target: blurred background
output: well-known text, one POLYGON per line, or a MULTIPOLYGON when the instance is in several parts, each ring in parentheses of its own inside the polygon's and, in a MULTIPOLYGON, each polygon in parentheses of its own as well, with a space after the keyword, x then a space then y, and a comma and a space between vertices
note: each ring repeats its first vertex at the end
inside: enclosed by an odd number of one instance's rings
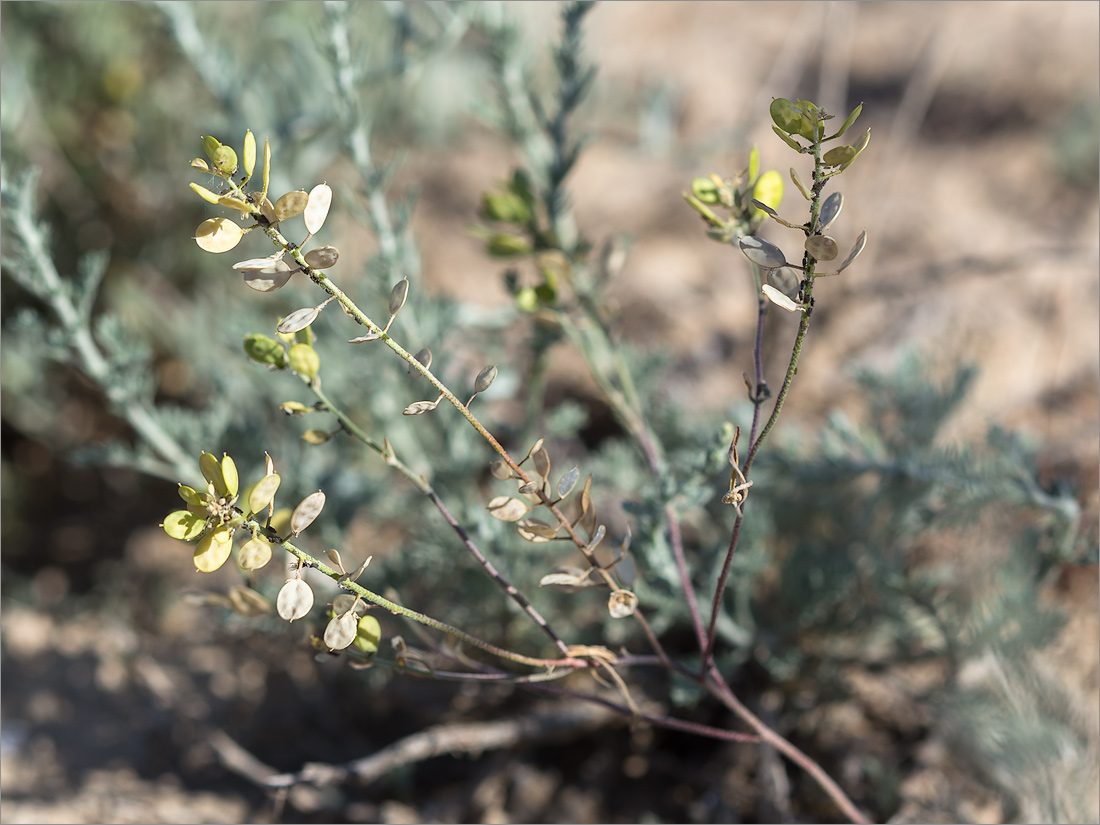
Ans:
MULTIPOLYGON (((189 452, 229 450, 254 473, 266 449, 298 473, 297 490, 334 489, 330 542, 343 533, 414 606, 447 597, 438 555, 408 549, 401 515, 408 506, 373 461, 310 448, 277 405, 302 391, 246 363, 240 339, 317 296, 301 284, 265 296, 247 290, 223 259, 200 252, 190 238, 209 210, 188 188, 204 134, 238 146, 246 128, 272 143, 275 194, 326 180, 338 194, 326 232, 341 251, 341 285, 381 307, 397 262, 414 283, 407 331, 449 356, 455 381, 493 360, 503 365, 499 399, 487 408, 506 431, 524 435, 522 371, 507 369, 517 316, 502 271, 474 231, 482 194, 507 179, 522 157, 506 134, 493 77, 495 32, 508 31, 533 90, 553 88, 551 50, 561 29, 557 3, 422 4, 9 2, 0 6, 4 195, 2 311, 2 821, 813 821, 836 816, 775 754, 608 723, 555 744, 411 766, 368 787, 301 793, 277 804, 227 760, 219 731, 279 770, 361 757, 434 723, 526 712, 531 696, 404 679, 315 659, 305 629, 244 619, 201 600, 240 579, 235 571, 198 579, 187 551, 157 527, 177 503, 173 462, 144 448, 110 391, 71 364, 35 262, 48 259, 65 282, 102 284, 89 297, 96 346, 112 358, 111 382, 145 393, 170 416, 189 452), (332 54, 341 33, 362 73, 359 106, 379 190, 392 195, 398 258, 358 192, 364 167, 344 150, 349 114, 333 87, 332 54), (30 248, 20 219, 42 221, 49 247, 30 248)), ((698 174, 734 175, 757 145, 764 168, 788 169, 794 156, 769 129, 772 97, 809 98, 841 116, 862 101, 872 143, 841 180, 846 205, 836 231, 843 250, 866 228, 870 242, 856 265, 817 286, 814 322, 781 429, 774 473, 800 465, 839 417, 875 414, 864 374, 900 375, 919 360, 921 381, 960 392, 937 425, 934 443, 957 456, 1003 431, 1021 439, 1039 490, 1072 522, 1070 552, 1049 558, 1021 603, 1054 614, 1022 680, 1059 710, 1026 722, 1062 761, 1034 764, 965 738, 993 719, 939 691, 942 673, 869 667, 828 696, 746 649, 744 692, 830 771, 878 821, 1026 821, 1030 815, 1096 822, 1099 682, 1096 555, 1100 445, 1100 242, 1098 206, 1100 5, 1074 2, 800 3, 617 2, 601 4, 586 18, 583 54, 599 71, 573 126, 590 138, 567 182, 578 227, 594 243, 621 236, 630 253, 606 294, 623 341, 660 365, 647 392, 708 422, 746 421, 741 372, 750 369, 755 300, 742 256, 708 239, 681 195, 698 174)), ((598 450, 611 500, 647 480, 630 470, 578 357, 559 352, 548 366, 559 431, 576 430, 571 456, 598 450)), ((916 541, 901 568, 948 559, 979 579, 1025 536, 1046 536, 1043 517, 981 514, 916 541)), ((378 421, 401 410, 413 393, 380 354, 325 376, 378 421)), ((478 486, 487 457, 457 426, 432 421, 420 457, 444 489, 478 486)), ((988 659, 968 655, 952 672, 957 685, 995 682, 988 659)), ((797 321, 776 317, 767 348, 782 363, 797 321)), ((504 621, 461 606, 490 597, 463 590, 454 623, 504 621)), ((719 710, 682 700, 683 714, 729 726, 719 710)), ((800 514, 768 504, 775 537, 800 514)), ((762 562, 753 579, 757 598, 779 574, 762 562)), ((462 513, 486 530, 476 499, 462 513)), ((788 185, 786 208, 801 207, 788 185)))

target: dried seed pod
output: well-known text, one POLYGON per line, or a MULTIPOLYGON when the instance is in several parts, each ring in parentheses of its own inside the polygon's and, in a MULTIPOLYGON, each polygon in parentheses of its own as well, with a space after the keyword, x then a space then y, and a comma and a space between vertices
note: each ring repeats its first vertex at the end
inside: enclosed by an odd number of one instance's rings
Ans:
POLYGON ((410 284, 407 278, 404 278, 392 288, 389 298, 388 306, 390 315, 396 315, 403 306, 407 299, 410 284))
POLYGON ((820 211, 818 225, 820 231, 826 230, 839 215, 843 206, 843 195, 839 192, 833 192, 823 203, 820 211))
MULTIPOLYGON (((432 353, 430 349, 426 347, 418 351, 414 357, 416 361, 423 365, 426 369, 429 368, 432 362, 432 353)), ((419 377, 421 373, 413 367, 410 363, 407 369, 408 373, 414 377, 419 377)))
POLYGON ((270 562, 272 555, 271 544, 261 536, 255 536, 239 548, 237 556, 238 565, 243 569, 251 571, 261 569, 270 562))
POLYGON ((835 239, 826 235, 810 235, 805 242, 805 250, 818 261, 827 262, 835 259, 839 252, 839 247, 835 239))
POLYGON ((763 284, 762 291, 765 297, 773 303, 786 311, 793 312, 799 309, 799 305, 785 294, 781 292, 770 284, 763 284))
POLYGON ((627 590, 614 590, 609 597, 608 606, 609 612, 612 618, 624 618, 633 615, 637 608, 638 604, 637 596, 633 593, 627 590))
POLYGON ((781 267, 781 268, 768 271, 768 280, 771 284, 789 297, 794 298, 797 294, 801 280, 797 271, 789 267, 781 267))
POLYGON ((325 246, 319 248, 313 249, 305 253, 304 258, 307 264, 314 269, 321 270, 334 266, 339 257, 339 252, 334 246, 325 246))
POLYGON ((235 263, 232 268, 239 271, 260 271, 275 267, 276 259, 272 257, 260 258, 249 259, 235 263))
POLYGON ((487 505, 490 515, 499 520, 506 522, 514 522, 524 517, 528 511, 527 505, 517 499, 506 496, 493 497, 487 505))
POLYGON ((418 415, 436 409, 439 403, 438 399, 435 401, 423 401, 415 402, 406 407, 403 411, 403 415, 418 415))
POLYGON ((575 572, 557 572, 545 575, 539 580, 539 587, 552 586, 564 588, 568 591, 572 591, 586 585, 592 586, 586 577, 581 571, 575 572))
POLYGON ((303 190, 295 190, 285 194, 276 200, 273 208, 278 221, 288 220, 304 212, 309 201, 309 195, 303 190))
POLYGON ((349 344, 365 343, 377 340, 381 337, 378 333, 371 332, 364 335, 348 340, 349 344))
POLYGON ((200 158, 196 158, 191 161, 191 167, 204 173, 211 173, 211 170, 206 161, 200 158))
POLYGON ((296 536, 313 523, 323 509, 326 498, 322 491, 318 491, 309 495, 300 502, 293 512, 290 523, 291 535, 296 536))
POLYGON ((332 436, 332 434, 322 429, 313 428, 304 432, 301 437, 306 443, 315 446, 326 443, 332 436))
POLYGON ((851 250, 846 258, 839 268, 838 273, 848 267, 861 253, 865 247, 867 238, 865 229, 857 239, 851 250))
POLYGON ((287 580, 277 596, 276 606, 278 615, 286 621, 291 622, 306 617, 314 604, 314 594, 308 584, 300 578, 287 580))
POLYGON ((494 478, 501 480, 509 480, 512 476, 512 471, 505 461, 497 459, 490 464, 490 471, 494 478))
POLYGON ((234 585, 229 590, 227 594, 229 605, 234 611, 243 616, 251 618, 269 613, 271 609, 271 603, 263 595, 252 589, 241 585, 234 585))
POLYGON ((602 541, 606 534, 606 525, 600 524, 596 529, 586 546, 586 552, 591 553, 602 541))
MULTIPOLYGON (((346 573, 339 551, 334 548, 332 548, 326 551, 326 554, 331 562, 335 565, 336 569, 342 574, 346 573)), ((342 612, 347 608, 339 608, 336 612, 342 612)), ((347 598, 353 598, 355 597, 347 596, 347 598)))
POLYGON ((314 187, 310 192, 305 210, 304 219, 307 230, 311 235, 315 234, 323 227, 331 205, 332 191, 330 187, 323 183, 314 187))
POLYGON ((289 281, 294 271, 285 261, 274 261, 272 265, 263 269, 255 270, 248 269, 244 270, 244 281, 247 286, 254 290, 261 292, 269 292, 279 289, 289 281))
POLYGON ((542 543, 547 542, 553 539, 557 532, 553 527, 535 519, 530 519, 519 523, 517 526, 517 532, 524 539, 533 543, 542 543))
POLYGON ((739 239, 739 245, 742 251, 751 261, 764 268, 776 268, 787 265, 783 252, 776 246, 759 237, 753 236, 746 236, 739 239))
POLYGON ((790 176, 796 187, 807 201, 812 201, 812 197, 808 188, 807 188, 795 169, 791 166, 790 171, 790 176))
POLYGON ((287 315, 277 326, 277 331, 282 334, 293 334, 309 326, 318 316, 320 311, 320 307, 306 307, 294 311, 287 315))
POLYGON ((259 480, 253 487, 248 498, 248 505, 251 513, 257 513, 269 507, 272 503, 281 482, 281 477, 273 473, 269 473, 259 480))
POLYGON ((789 228, 797 228, 778 215, 776 211, 766 204, 753 198, 752 204, 758 209, 780 224, 789 228))
POLYGON ((197 227, 194 239, 200 248, 211 253, 221 253, 233 249, 240 241, 243 236, 244 232, 236 223, 224 218, 213 218, 205 221, 197 227))
POLYGON ((358 618, 352 611, 337 615, 331 620, 326 627, 323 638, 324 643, 332 650, 341 650, 349 646, 355 638, 358 625, 358 618))
POLYGON ((363 574, 374 556, 368 556, 354 573, 348 574, 348 578, 353 581, 357 580, 363 574))
POLYGON ((547 449, 541 448, 533 454, 532 459, 535 472, 541 478, 544 483, 546 482, 551 468, 551 462, 547 449))
POLYGON ((196 183, 190 183, 190 188, 206 201, 212 204, 218 204, 221 197, 220 195, 196 183))
POLYGON ((480 371, 475 380, 474 389, 475 394, 479 394, 485 392, 492 384, 498 373, 498 368, 494 365, 490 365, 485 367, 480 371))
POLYGON ((626 588, 632 588, 636 577, 636 565, 632 556, 628 552, 615 564, 615 573, 622 585, 626 588))
POLYGON ((564 498, 572 491, 579 479, 579 468, 575 466, 560 478, 557 485, 557 494, 559 498, 564 498))

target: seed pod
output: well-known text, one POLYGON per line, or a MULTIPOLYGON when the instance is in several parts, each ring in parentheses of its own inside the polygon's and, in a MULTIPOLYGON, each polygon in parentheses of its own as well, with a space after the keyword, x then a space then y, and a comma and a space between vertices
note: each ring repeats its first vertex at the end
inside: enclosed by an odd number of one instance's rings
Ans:
POLYGON ((377 333, 372 332, 352 339, 348 339, 348 343, 351 344, 366 343, 380 339, 381 336, 377 333))
POLYGON ((326 627, 323 638, 324 643, 332 650, 341 650, 349 646, 355 638, 358 627, 358 617, 351 611, 338 615, 331 620, 326 627))
POLYGON ((514 522, 524 517, 528 511, 527 505, 517 499, 506 496, 493 497, 487 505, 490 515, 499 520, 506 522, 514 522))
POLYGON ((313 523, 323 509, 326 498, 324 492, 318 491, 309 495, 300 502, 293 512, 290 523, 291 535, 296 536, 313 523))
POLYGON ((238 565, 243 569, 250 571, 261 569, 270 562, 272 555, 271 545, 267 540, 259 536, 255 536, 239 548, 237 556, 238 565))
POLYGON ((263 269, 255 270, 247 269, 243 272, 245 284, 253 290, 266 293, 279 289, 289 281, 294 271, 285 261, 274 261, 272 265, 263 269))
MULTIPOLYGON (((426 347, 418 351, 414 356, 415 360, 426 368, 430 368, 432 361, 432 353, 430 349, 426 347)), ((414 377, 420 377, 420 372, 414 368, 411 363, 408 367, 408 373, 414 377)))
POLYGON ((211 253, 221 253, 233 249, 240 241, 243 236, 244 232, 236 223, 224 218, 212 218, 201 223, 197 229, 194 239, 200 248, 211 253))
POLYGON ((763 239, 755 236, 744 236, 739 241, 739 245, 742 251, 751 261, 764 268, 776 268, 787 265, 787 261, 779 248, 763 239))
POLYGON ((228 454, 224 453, 220 465, 227 496, 232 499, 236 498, 239 491, 239 476, 234 462, 228 454))
POLYGON ((263 615, 271 611, 271 603, 262 595, 256 591, 242 585, 235 585, 229 589, 227 596, 229 605, 234 611, 241 615, 249 618, 263 615))
POLYGON ((312 608, 314 601, 314 595, 308 584, 300 578, 287 580, 277 596, 277 612, 280 617, 289 622, 305 617, 312 608))
POLYGON ((381 627, 377 618, 368 614, 358 619, 356 637, 354 643, 358 649, 367 654, 372 654, 377 651, 381 637, 381 627))
POLYGON ((829 236, 823 235, 810 235, 805 242, 805 250, 818 261, 827 262, 835 259, 839 252, 839 248, 835 239, 829 236))
POLYGON ((798 272, 790 267, 781 267, 781 268, 768 271, 768 280, 771 284, 789 297, 794 298, 797 294, 800 282, 800 278, 798 272))
POLYGON ((219 496, 226 495, 227 490, 220 463, 214 455, 210 453, 204 452, 200 455, 199 464, 199 469, 206 481, 213 485, 215 494, 219 496))
POLYGON ((819 216, 818 226, 821 232, 828 228, 841 212, 843 205, 843 195, 839 192, 833 192, 823 203, 819 216))
POLYGON ((322 270, 334 266, 339 257, 339 252, 334 246, 325 246, 319 248, 313 249, 304 254, 304 258, 307 264, 314 269, 322 270))
POLYGON ((307 230, 311 235, 317 233, 324 224, 331 205, 332 191, 330 187, 323 183, 314 187, 310 192, 308 198, 308 203, 305 209, 304 219, 307 230))
POLYGON ((309 195, 303 190, 296 190, 287 193, 276 200, 274 207, 275 215, 279 221, 287 220, 296 216, 304 211, 308 203, 309 195))
POLYGON ((195 183, 190 183, 190 188, 206 201, 212 204, 217 204, 222 196, 218 195, 207 188, 195 183))
POLYGON ((215 168, 226 175, 230 175, 235 174, 238 166, 238 161, 236 153, 231 147, 223 144, 213 151, 211 159, 215 168))
POLYGON ((255 137, 251 130, 247 130, 244 140, 243 147, 243 166, 246 179, 251 178, 255 165, 257 149, 257 145, 255 137))
POLYGON ((491 385, 499 372, 495 365, 490 365, 483 368, 475 379, 474 392, 479 393, 485 392, 491 385))
POLYGON ((423 401, 415 402, 406 407, 403 411, 403 415, 418 415, 435 409, 438 405, 439 401, 423 401))
POLYGON ((564 498, 572 491, 579 479, 579 468, 575 466, 561 477, 557 485, 557 493, 559 498, 564 498))
POLYGON ((293 371, 309 379, 313 379, 319 374, 320 362, 319 356, 310 344, 298 343, 291 347, 288 354, 288 364, 293 371))
POLYGON ((840 166, 851 162, 857 154, 855 149, 851 146, 843 145, 831 149, 823 155, 822 160, 825 165, 830 166, 840 166))
POLYGON ((796 187, 807 201, 811 201, 812 197, 808 188, 807 188, 795 169, 791 166, 790 171, 790 176, 796 187))
POLYGON ((861 102, 848 116, 838 131, 834 135, 826 139, 829 140, 839 138, 852 126, 862 111, 863 105, 861 102))
POLYGON ((490 471, 494 478, 504 481, 512 478, 512 471, 505 461, 497 459, 490 464, 490 471))
POLYGON ((614 590, 609 597, 608 606, 609 612, 612 618, 624 618, 633 615, 638 605, 638 600, 635 594, 627 590, 614 590))
POLYGON ((808 139, 813 140, 813 124, 803 109, 785 98, 775 98, 770 105, 769 111, 775 125, 788 135, 799 135, 808 139))
POLYGON ((398 282, 392 289, 389 298, 389 311, 390 315, 396 315, 403 306, 407 298, 409 289, 409 280, 406 278, 398 282))
POLYGON ((277 331, 281 334, 292 334, 304 329, 313 323, 318 316, 320 311, 319 307, 306 307, 294 311, 287 315, 277 326, 277 331))
POLYGON ((259 480, 253 487, 248 498, 248 505, 251 513, 258 513, 270 506, 281 483, 281 478, 278 474, 270 473, 259 480))
POLYGON ((251 333, 244 338, 244 350, 249 358, 258 363, 280 368, 286 367, 286 353, 280 344, 274 340, 259 333, 251 333))
POLYGON ((178 510, 171 513, 165 518, 161 526, 170 537, 183 541, 192 541, 201 535, 206 525, 205 519, 187 510, 178 510))
POLYGON ((200 158, 196 158, 191 161, 191 166, 192 168, 205 173, 209 173, 212 171, 206 161, 200 158))
POLYGON ((213 154, 222 144, 217 139, 212 136, 203 136, 202 141, 205 154, 213 161, 213 154))
POLYGON ((308 444, 316 446, 327 442, 331 437, 331 433, 324 430, 315 428, 308 430, 302 434, 302 440, 308 444))
POLYGON ((761 289, 765 297, 773 303, 786 311, 793 312, 799 309, 799 305, 789 297, 771 285, 769 284, 764 284, 761 289))
POLYGON ((230 529, 224 525, 220 525, 201 539, 194 553, 193 561, 197 569, 201 572, 213 572, 220 568, 228 558, 232 549, 232 535, 230 529))
POLYGON ((552 527, 536 519, 529 519, 521 522, 517 525, 517 531, 520 536, 526 540, 533 543, 544 543, 553 539, 557 531, 552 527))
POLYGON ((768 170, 757 180, 753 190, 753 198, 774 210, 781 204, 784 193, 784 186, 781 174, 776 170, 768 170))
POLYGON ((838 273, 848 267, 861 253, 865 247, 867 238, 865 229, 860 235, 846 258, 839 268, 838 273))
POLYGON ((496 233, 488 239, 487 246, 489 253, 496 257, 511 257, 529 253, 532 249, 531 243, 527 238, 517 235, 505 233, 496 233))

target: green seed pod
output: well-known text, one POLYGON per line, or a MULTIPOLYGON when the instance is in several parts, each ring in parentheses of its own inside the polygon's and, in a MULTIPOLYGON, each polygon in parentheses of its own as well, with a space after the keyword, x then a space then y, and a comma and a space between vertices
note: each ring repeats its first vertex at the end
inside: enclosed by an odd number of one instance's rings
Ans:
POLYGON ((774 210, 778 208, 782 201, 784 192, 784 186, 782 176, 778 171, 773 169, 765 172, 757 181, 753 189, 753 197, 774 210))
POLYGON ((190 188, 206 201, 213 204, 218 204, 221 198, 221 196, 202 186, 195 183, 190 183, 190 188))
POLYGON ((249 358, 258 363, 281 369, 287 367, 287 358, 283 347, 276 341, 260 333, 251 333, 244 338, 244 350, 249 358))
POLYGON ((185 503, 191 506, 204 506, 203 501, 199 493, 193 488, 187 485, 179 484, 178 489, 178 493, 185 503))
POLYGON ((518 235, 503 233, 497 233, 489 237, 487 244, 488 253, 496 257, 512 257, 530 253, 532 249, 530 241, 526 238, 518 235))
POLYGON ((201 539, 194 553, 193 561, 197 569, 201 572, 213 572, 220 568, 228 559, 232 549, 232 535, 230 530, 226 525, 221 525, 201 539))
POLYGON ((245 180, 250 179, 253 173, 256 161, 257 145, 255 137, 251 130, 247 130, 244 140, 243 147, 243 164, 245 180))
POLYGON ((226 145, 220 145, 214 152, 211 158, 215 168, 226 175, 232 175, 236 173, 238 166, 238 160, 236 152, 230 147, 226 145))
POLYGON ((214 153, 222 144, 215 138, 211 136, 204 136, 202 139, 204 151, 209 159, 214 161, 214 153))
POLYGON ((171 513, 167 516, 161 526, 170 537, 183 541, 191 541, 199 537, 205 528, 205 520, 187 510, 179 510, 171 513))
POLYGON ((328 441, 331 437, 330 433, 321 429, 310 429, 302 434, 302 440, 311 445, 319 445, 328 441))
POLYGON ((378 650, 381 634, 381 627, 379 621, 374 616, 367 614, 358 619, 356 637, 354 643, 359 650, 366 654, 373 654, 378 650))
POLYGON ((691 183, 691 190, 693 195, 702 203, 712 205, 720 203, 721 199, 718 185, 710 177, 695 177, 691 183))
POLYGON ((220 466, 226 489, 227 496, 232 499, 236 498, 239 491, 239 477, 237 469, 233 460, 227 453, 223 453, 223 457, 220 466))
POLYGON ((828 138, 825 139, 829 140, 839 138, 851 127, 862 112, 863 105, 861 102, 848 116, 840 128, 835 134, 828 138))
POLYGON ((822 160, 825 165, 832 166, 840 166, 850 162, 856 157, 856 151, 852 146, 844 145, 835 147, 824 154, 822 160))
POLYGON ((308 344, 299 343, 292 346, 288 354, 288 364, 293 371, 311 380, 317 377, 320 367, 320 359, 316 351, 308 344))
POLYGON ((812 140, 812 132, 813 126, 809 118, 801 108, 786 98, 774 98, 769 108, 769 112, 776 127, 788 135, 799 135, 812 140))
POLYGON ((480 213, 484 219, 492 221, 525 225, 530 219, 530 212, 523 198, 511 192, 488 192, 483 195, 480 213))
POLYGON ((199 467, 202 474, 206 481, 214 485, 215 493, 220 496, 226 495, 226 487, 220 463, 214 455, 210 453, 204 452, 200 456, 199 463, 199 467))

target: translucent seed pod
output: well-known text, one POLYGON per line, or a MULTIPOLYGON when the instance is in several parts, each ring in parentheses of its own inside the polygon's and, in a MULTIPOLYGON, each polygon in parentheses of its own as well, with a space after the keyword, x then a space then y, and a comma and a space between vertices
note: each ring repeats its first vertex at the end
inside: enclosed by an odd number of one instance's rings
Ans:
POLYGON ((767 299, 786 311, 793 312, 799 309, 799 305, 793 300, 785 294, 769 284, 764 284, 761 288, 764 295, 767 299))
POLYGON ((810 235, 805 242, 805 249, 812 256, 819 261, 826 262, 834 260, 839 255, 839 248, 835 239, 826 235, 810 235))
POLYGON ((528 506, 521 501, 507 496, 499 496, 494 498, 487 504, 487 509, 492 517, 505 522, 514 522, 524 517, 528 511, 528 506))
POLYGON ((287 193, 277 199, 274 205, 274 209, 276 217, 280 222, 294 217, 303 212, 308 204, 309 196, 304 190, 296 190, 287 193))
POLYGON ((295 271, 285 261, 279 260, 273 262, 271 266, 261 269, 243 269, 243 278, 246 286, 256 291, 265 293, 274 291, 286 285, 295 271))
POLYGON ((323 227, 331 205, 332 191, 330 187, 323 183, 314 187, 310 192, 308 198, 308 203, 305 209, 304 219, 307 230, 311 235, 315 234, 323 227))
POLYGON ((307 264, 314 269, 323 270, 331 267, 335 265, 339 257, 339 252, 334 246, 325 246, 319 248, 313 249, 305 253, 304 258, 307 264))
POLYGON ((291 534, 297 536, 315 521, 323 509, 326 498, 322 491, 318 491, 309 495, 301 501, 292 513, 290 524, 291 534))
POLYGON ((323 641, 331 650, 341 650, 350 646, 356 636, 358 628, 358 618, 352 610, 338 615, 329 622, 324 632, 323 641))
POLYGON ((244 234, 244 230, 234 222, 225 218, 213 218, 202 222, 196 230, 194 239, 199 247, 205 251, 213 253, 221 253, 233 249, 240 241, 244 234))
POLYGON ((277 331, 281 334, 292 334, 300 331, 311 325, 318 316, 320 311, 320 307, 307 307, 293 311, 283 318, 277 327, 277 331))
POLYGON ((764 268, 776 268, 787 265, 783 252, 776 246, 759 237, 753 236, 746 236, 739 239, 739 246, 749 260, 764 268))
POLYGON ((261 569, 269 563, 272 557, 272 551, 270 543, 262 537, 255 536, 239 548, 237 556, 238 565, 243 569, 249 571, 261 569))
POLYGON ((306 582, 299 578, 295 578, 287 581, 278 593, 276 606, 278 615, 286 621, 291 622, 305 617, 310 611, 314 603, 314 595, 312 590, 306 582))
POLYGON ((835 192, 830 195, 826 199, 822 205, 819 217, 818 227, 822 231, 827 229, 839 215, 843 207, 843 195, 839 192, 835 192))
POLYGON ((281 478, 278 474, 270 473, 259 480, 253 487, 248 497, 248 505, 251 513, 258 513, 271 505, 281 482, 281 478))

